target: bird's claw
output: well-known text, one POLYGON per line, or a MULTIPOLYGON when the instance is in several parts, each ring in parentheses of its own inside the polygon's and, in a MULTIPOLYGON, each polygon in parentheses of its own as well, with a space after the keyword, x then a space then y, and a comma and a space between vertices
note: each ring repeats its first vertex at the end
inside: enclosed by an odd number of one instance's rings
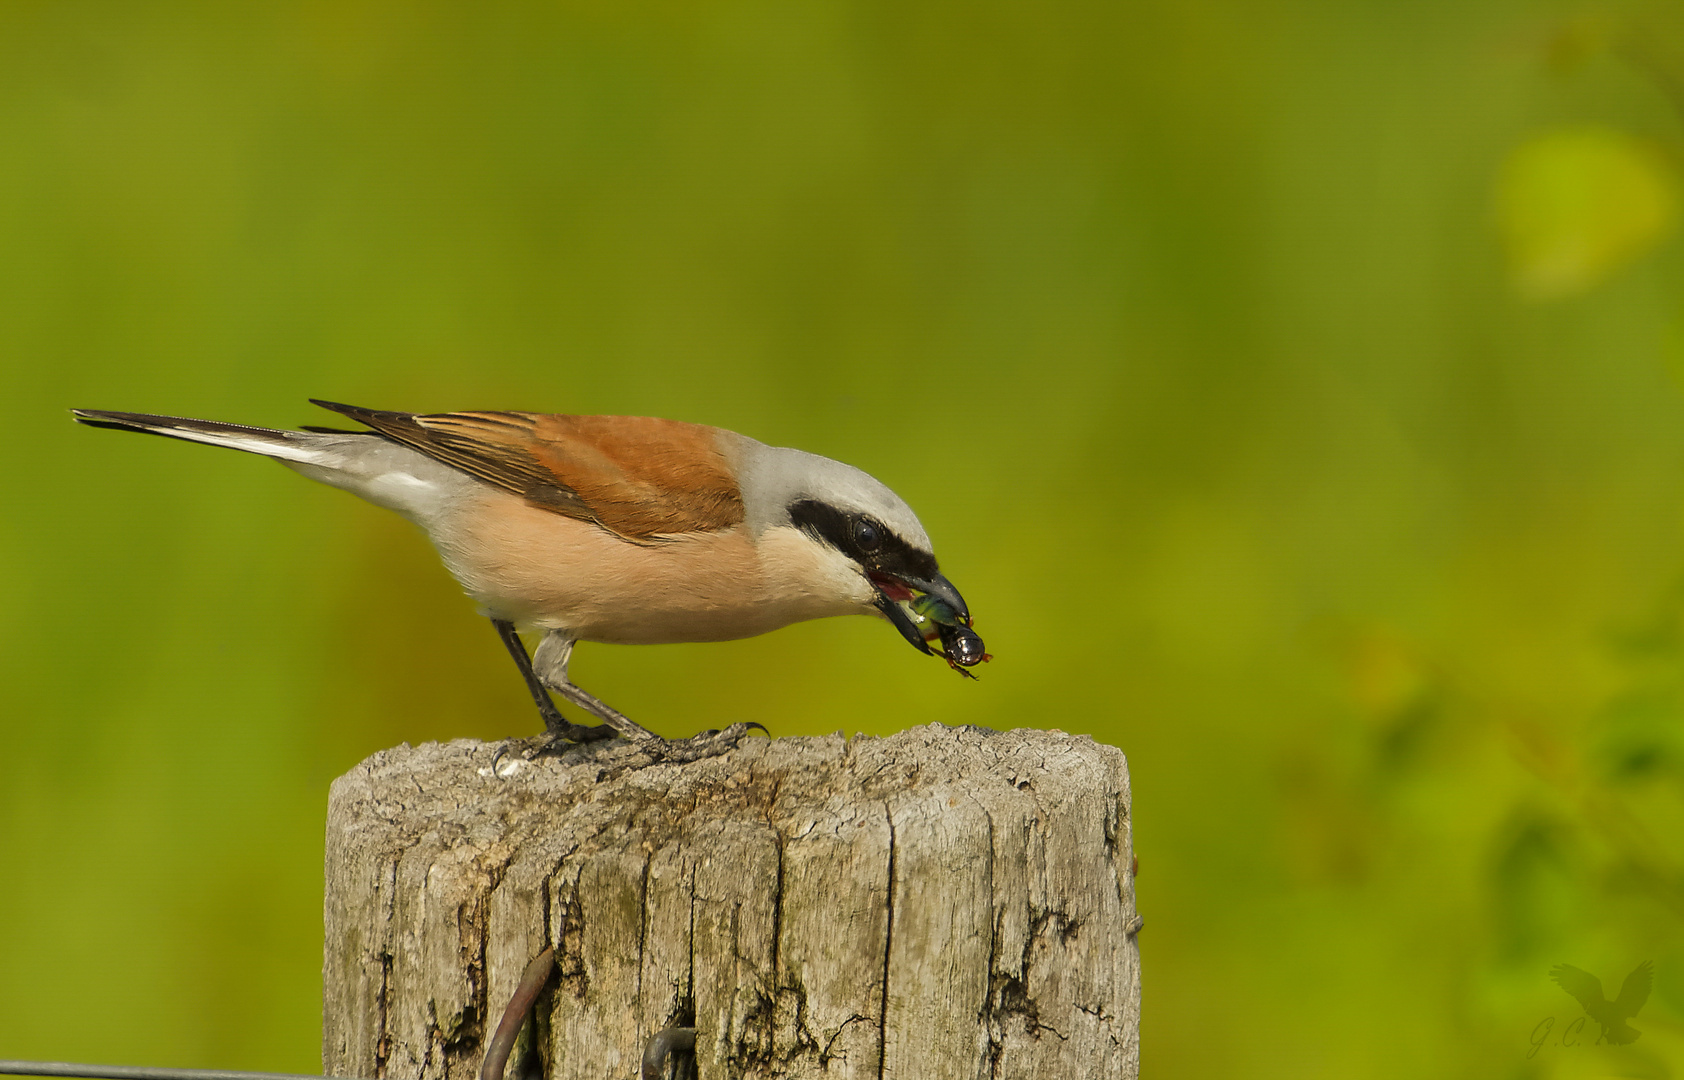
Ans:
POLYGON ((544 733, 527 738, 513 738, 504 740, 494 752, 490 767, 493 775, 500 776, 505 775, 500 767, 504 759, 517 752, 520 760, 531 761, 543 755, 556 755, 581 745, 585 745, 616 737, 618 733, 606 724, 592 725, 562 723, 550 726, 544 733))
MULTIPOLYGON (((770 736, 769 730, 763 724, 751 721, 736 723, 724 729, 709 729, 687 739, 671 740, 634 730, 629 742, 643 751, 655 762, 682 764, 722 755, 736 748, 752 730, 770 736)), ((511 775, 516 766, 512 763, 505 764, 511 756, 529 762, 541 756, 559 754, 583 744, 593 743, 617 734, 605 724, 592 726, 574 725, 552 728, 536 736, 522 739, 507 739, 494 751, 490 768, 491 775, 502 777, 511 775)))
POLYGON ((757 730, 769 736, 767 729, 757 722, 739 722, 721 730, 704 731, 688 739, 678 740, 666 740, 657 753, 663 762, 685 763, 721 755, 735 748, 750 730, 757 730))

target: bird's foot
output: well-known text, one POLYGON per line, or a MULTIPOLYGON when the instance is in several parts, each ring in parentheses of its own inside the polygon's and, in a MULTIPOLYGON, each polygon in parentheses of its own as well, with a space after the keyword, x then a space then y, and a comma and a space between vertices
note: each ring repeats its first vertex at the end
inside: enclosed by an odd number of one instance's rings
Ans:
MULTIPOLYGON (((665 739, 637 728, 628 740, 631 746, 643 752, 646 764, 662 763, 683 764, 721 755, 735 749, 751 730, 769 734, 764 726, 756 722, 740 722, 722 730, 710 729, 687 739, 665 739)), ((531 761, 544 755, 558 755, 586 744, 618 736, 607 724, 589 726, 568 724, 554 727, 534 737, 504 740, 493 755, 491 775, 510 776, 521 761, 531 761)))
POLYGON ((699 733, 691 738, 678 740, 662 740, 660 746, 653 749, 661 762, 686 763, 724 754, 735 748, 751 730, 757 730, 764 734, 770 734, 764 726, 756 722, 739 722, 723 730, 713 729, 699 733))
POLYGON ((491 765, 492 775, 504 775, 502 763, 512 757, 527 761, 548 755, 558 755, 576 747, 618 737, 618 733, 607 724, 585 725, 561 721, 550 724, 543 733, 531 737, 505 739, 494 753, 491 765))

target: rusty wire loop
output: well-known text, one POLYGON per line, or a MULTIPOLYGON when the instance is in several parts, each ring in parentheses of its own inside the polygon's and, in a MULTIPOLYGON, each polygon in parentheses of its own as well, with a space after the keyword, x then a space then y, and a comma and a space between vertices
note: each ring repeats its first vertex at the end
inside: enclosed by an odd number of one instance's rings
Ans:
POLYGON ((641 1080, 661 1080, 665 1071, 664 1067, 669 1054, 679 1054, 678 1077, 682 1080, 694 1080, 696 1073, 695 1061, 693 1053, 697 1035, 697 1029, 673 1026, 656 1033, 648 1043, 641 1065, 641 1080))
POLYGON ((482 1063, 479 1080, 503 1080, 506 1064, 521 1029, 535 1001, 555 967, 553 947, 545 947, 528 965, 500 1020, 482 1063))
MULTIPOLYGON (((528 965, 500 1020, 482 1063, 478 1080, 503 1080, 508 1059, 533 1005, 556 966, 553 947, 546 947, 528 965)), ((674 1026, 658 1032, 648 1043, 642 1060, 640 1074, 642 1080, 662 1080, 668 1055, 677 1055, 677 1077, 681 1080, 696 1080, 696 1066, 693 1052, 696 1040, 696 1029, 674 1026)))

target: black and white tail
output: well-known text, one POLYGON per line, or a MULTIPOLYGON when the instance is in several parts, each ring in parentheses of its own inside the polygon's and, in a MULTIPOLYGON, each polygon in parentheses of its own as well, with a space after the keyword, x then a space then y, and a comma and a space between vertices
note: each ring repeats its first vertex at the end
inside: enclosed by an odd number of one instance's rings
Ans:
POLYGON ((287 431, 213 421, 139 413, 77 409, 72 411, 76 420, 91 426, 142 432, 239 450, 303 464, 321 464, 327 448, 340 440, 325 439, 319 434, 301 431, 287 431))
POLYGON ((440 513, 478 483, 467 474, 376 433, 323 428, 289 431, 214 421, 149 414, 98 410, 72 410, 75 420, 91 426, 141 432, 248 452, 269 457, 313 480, 350 492, 371 502, 393 510, 430 529, 440 513))

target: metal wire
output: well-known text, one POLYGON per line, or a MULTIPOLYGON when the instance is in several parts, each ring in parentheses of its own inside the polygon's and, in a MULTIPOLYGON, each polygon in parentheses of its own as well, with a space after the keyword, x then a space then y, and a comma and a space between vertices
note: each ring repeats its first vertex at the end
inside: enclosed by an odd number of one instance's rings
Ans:
POLYGON ((528 965, 519 984, 511 997, 482 1062, 479 1080, 504 1080, 507 1061, 533 1005, 555 967, 553 947, 546 947, 528 965))
POLYGON ((640 1074, 641 1080, 658 1080, 666 1074, 666 1064, 669 1054, 677 1057, 677 1075, 682 1078, 695 1078, 694 1048, 697 1037, 697 1029, 673 1026, 656 1033, 649 1042, 642 1060, 640 1074))
POLYGON ((309 1074, 207 1069, 179 1069, 131 1066, 13 1060, 0 1060, 0 1075, 87 1078, 94 1080, 347 1080, 347 1078, 326 1078, 309 1074))

